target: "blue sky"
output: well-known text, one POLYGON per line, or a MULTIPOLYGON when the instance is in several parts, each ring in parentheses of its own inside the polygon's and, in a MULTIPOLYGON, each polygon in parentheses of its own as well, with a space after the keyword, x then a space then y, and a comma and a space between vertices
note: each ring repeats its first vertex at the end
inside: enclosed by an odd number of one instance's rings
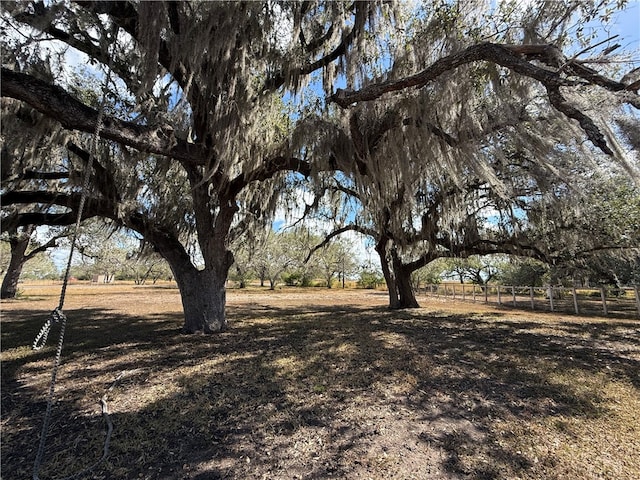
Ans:
MULTIPOLYGON (((625 12, 616 14, 614 20, 614 24, 612 33, 616 34, 620 34, 623 39, 622 46, 625 48, 636 49, 640 48, 640 0, 630 0, 627 8, 625 12)), ((640 58, 635 59, 640 62, 640 58)))
MULTIPOLYGON (((612 53, 615 55, 624 52, 636 51, 632 56, 633 67, 640 67, 640 0, 629 0, 625 10, 621 12, 615 12, 609 25, 605 28, 598 22, 593 22, 587 25, 586 30, 590 28, 595 29, 596 39, 590 43, 595 44, 615 35, 619 35, 610 43, 613 44, 618 43, 622 47, 612 53)), ((583 54, 579 58, 584 58, 596 56, 610 44, 603 44, 592 51, 583 54)), ((625 72, 629 70, 629 68, 625 68, 625 72)))

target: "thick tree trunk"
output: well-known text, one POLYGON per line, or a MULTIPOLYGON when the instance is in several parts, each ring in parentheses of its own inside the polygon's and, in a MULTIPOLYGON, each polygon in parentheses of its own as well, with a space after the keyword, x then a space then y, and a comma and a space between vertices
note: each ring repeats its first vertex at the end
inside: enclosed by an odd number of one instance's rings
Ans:
POLYGON ((24 255, 16 256, 12 252, 10 263, 6 273, 4 277, 0 291, 0 298, 4 299, 15 298, 17 294, 19 279, 25 263, 24 255))
POLYGON ((394 309, 419 308, 411 283, 411 276, 412 270, 403 264, 397 253, 392 249, 387 249, 387 241, 380 241, 376 246, 376 250, 380 257, 381 265, 387 286, 389 297, 389 308, 394 309))
POLYGON ((154 246, 158 252, 168 263, 179 288, 184 312, 184 324, 182 329, 183 333, 213 333, 223 331, 227 326, 225 314, 226 293, 225 286, 229 269, 233 263, 233 256, 231 252, 222 250, 222 254, 211 260, 203 270, 198 270, 193 263, 176 236, 164 233, 159 230, 146 229, 145 233, 147 238, 154 246))
POLYGON ((380 260, 381 266, 387 287, 389 298, 389 307, 393 309, 398 308, 399 300, 396 286, 395 277, 393 273, 387 253, 387 240, 383 239, 376 244, 375 249, 379 256, 380 260))
POLYGON ((402 309, 409 308, 419 308, 419 305, 416 299, 411 281, 412 269, 403 263, 396 251, 392 249, 391 252, 391 257, 395 279, 395 287, 397 291, 397 296, 398 300, 396 308, 402 309))
POLYGON ((225 314, 226 296, 225 286, 227 275, 226 271, 203 270, 199 271, 193 268, 180 272, 174 271, 177 283, 180 291, 185 319, 182 331, 189 334, 198 332, 213 333, 225 330, 227 326, 227 322, 225 314))
POLYGON ((415 297, 414 291, 411 282, 411 271, 399 265, 399 268, 394 269, 396 276, 396 285, 398 301, 396 308, 402 309, 407 308, 419 308, 419 305, 415 297))
POLYGON ((11 256, 9 264, 0 289, 0 298, 5 299, 16 297, 18 289, 18 282, 24 266, 29 257, 24 255, 29 244, 32 229, 22 234, 17 234, 10 239, 11 251, 11 256))

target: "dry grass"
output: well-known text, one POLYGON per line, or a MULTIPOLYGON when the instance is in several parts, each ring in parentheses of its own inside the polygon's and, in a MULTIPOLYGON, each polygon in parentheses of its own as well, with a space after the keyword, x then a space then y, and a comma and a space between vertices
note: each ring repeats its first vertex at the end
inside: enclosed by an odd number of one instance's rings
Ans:
MULTIPOLYGON (((456 304, 424 299, 424 308, 412 311, 388 311, 383 292, 353 290, 231 291, 228 296, 231 330, 215 336, 179 336, 181 320, 179 293, 173 288, 73 285, 65 308, 69 324, 42 478, 58 478, 88 465, 101 455, 104 429, 97 402, 119 374, 124 375, 108 396, 115 429, 109 459, 96 470, 91 478, 208 479, 370 478, 375 479, 640 479, 640 322, 499 310, 479 304, 456 304)), ((49 310, 57 303, 58 286, 24 287, 25 298, 2 303, 2 479, 30 478, 42 420, 54 346, 35 353, 28 347, 49 310)))

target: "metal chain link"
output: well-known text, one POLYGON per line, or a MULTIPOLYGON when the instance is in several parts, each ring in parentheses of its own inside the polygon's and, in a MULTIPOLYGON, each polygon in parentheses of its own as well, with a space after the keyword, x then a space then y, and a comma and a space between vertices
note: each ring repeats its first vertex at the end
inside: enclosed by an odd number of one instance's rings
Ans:
POLYGON ((32 345, 32 349, 37 351, 42 349, 46 344, 47 339, 53 324, 58 323, 66 319, 66 317, 62 311, 58 308, 55 308, 50 314, 45 323, 36 337, 32 345))
POLYGON ((34 463, 33 480, 39 480, 38 474, 44 453, 46 442, 46 437, 48 430, 50 421, 55 389, 57 375, 60 363, 65 331, 66 329, 66 316, 62 315, 61 328, 54 361, 54 365, 52 370, 52 374, 49 391, 47 398, 47 405, 37 453, 34 463))

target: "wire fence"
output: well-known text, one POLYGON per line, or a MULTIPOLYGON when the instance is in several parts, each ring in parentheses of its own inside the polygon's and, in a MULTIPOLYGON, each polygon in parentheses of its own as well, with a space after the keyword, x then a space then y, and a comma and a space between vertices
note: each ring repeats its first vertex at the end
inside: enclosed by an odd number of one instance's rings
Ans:
POLYGON ((418 288, 415 294, 461 301, 492 303, 507 307, 553 312, 574 313, 578 315, 598 315, 640 318, 640 301, 639 286, 620 288, 583 288, 555 286, 537 287, 523 286, 485 285, 477 285, 444 283, 427 285, 418 288))

